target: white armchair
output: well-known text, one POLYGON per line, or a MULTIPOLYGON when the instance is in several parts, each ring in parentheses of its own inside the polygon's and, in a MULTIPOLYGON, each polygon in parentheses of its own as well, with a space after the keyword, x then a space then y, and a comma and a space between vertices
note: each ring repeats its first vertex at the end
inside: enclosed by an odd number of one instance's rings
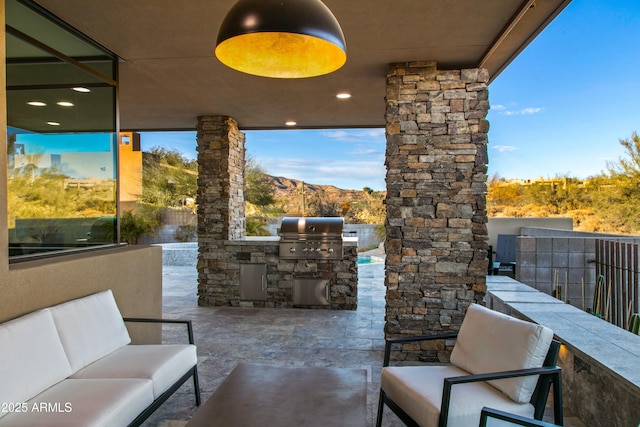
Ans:
POLYGON ((473 303, 468 309, 459 332, 442 335, 388 339, 386 344, 377 420, 377 427, 381 424, 385 404, 409 426, 434 427, 466 427, 478 425, 483 406, 530 418, 542 419, 550 387, 553 385, 554 411, 555 424, 562 425, 561 369, 555 365, 560 344, 553 340, 553 332, 546 327, 514 318, 473 303), (390 353, 393 345, 414 341, 456 338, 449 365, 389 366, 390 353))

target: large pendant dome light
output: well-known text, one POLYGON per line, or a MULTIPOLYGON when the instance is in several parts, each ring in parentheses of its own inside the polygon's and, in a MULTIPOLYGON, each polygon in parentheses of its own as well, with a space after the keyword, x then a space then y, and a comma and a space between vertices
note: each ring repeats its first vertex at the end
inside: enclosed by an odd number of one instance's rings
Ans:
POLYGON ((215 52, 216 57, 227 66, 242 72, 263 77, 284 78, 299 78, 319 76, 333 72, 343 66, 346 61, 346 46, 343 33, 337 19, 321 0, 238 0, 225 17, 219 31, 215 52))

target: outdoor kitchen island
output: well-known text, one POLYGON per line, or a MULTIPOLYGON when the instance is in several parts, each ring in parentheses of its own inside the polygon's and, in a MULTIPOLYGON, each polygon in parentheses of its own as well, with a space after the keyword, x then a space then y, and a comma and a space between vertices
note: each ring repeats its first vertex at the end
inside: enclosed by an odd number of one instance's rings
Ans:
POLYGON ((286 249, 290 255, 281 256, 281 246, 284 240, 277 236, 251 237, 223 241, 199 238, 198 272, 198 287, 199 305, 282 308, 302 308, 348 310, 357 310, 357 237, 343 237, 340 229, 340 242, 331 242, 329 248, 313 242, 311 237, 302 241, 303 249, 298 249, 299 256, 291 256, 296 250, 286 249), (339 244, 340 251, 334 248, 339 244))

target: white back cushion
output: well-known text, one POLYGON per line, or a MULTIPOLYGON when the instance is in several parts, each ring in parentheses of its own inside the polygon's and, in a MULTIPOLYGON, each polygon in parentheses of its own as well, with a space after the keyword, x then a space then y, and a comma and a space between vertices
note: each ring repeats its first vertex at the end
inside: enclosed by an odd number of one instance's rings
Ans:
MULTIPOLYGON (((538 367, 542 366, 553 337, 553 332, 544 326, 520 320, 486 308, 477 304, 472 304, 468 309, 451 356, 452 364, 473 374, 504 371, 538 367)), ((537 375, 517 378, 489 381, 491 385, 500 390, 516 402, 525 403, 529 401, 537 383, 537 375)))
MULTIPOLYGON (((18 404, 26 401, 67 377, 72 371, 64 350, 57 333, 50 310, 45 309, 26 315, 14 320, 6 322, 0 325, 0 349, 2 349, 2 357, 0 361, 0 403, 8 404, 13 403, 18 404)), ((0 410, 0 417, 8 413, 0 410)))
POLYGON ((61 341, 71 365, 73 373, 98 359, 131 342, 129 335, 112 293, 108 290, 52 307, 51 310, 61 341))

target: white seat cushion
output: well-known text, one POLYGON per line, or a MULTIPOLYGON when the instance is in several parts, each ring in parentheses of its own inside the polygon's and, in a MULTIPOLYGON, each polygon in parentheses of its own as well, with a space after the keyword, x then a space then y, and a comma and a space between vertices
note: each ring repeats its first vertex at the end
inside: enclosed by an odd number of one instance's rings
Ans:
POLYGON ((146 378, 153 382, 154 399, 165 391, 190 369, 197 364, 196 346, 187 344, 179 345, 129 345, 117 350, 89 365, 74 374, 70 378, 146 378))
MULTIPOLYGON (((465 371, 454 366, 420 366, 387 367, 382 369, 381 389, 422 427, 438 427, 443 390, 444 378, 468 375, 465 371)), ((449 410, 448 427, 467 427, 479 425, 481 409, 485 406, 529 417, 533 417, 534 409, 530 403, 521 404, 514 402, 498 390, 483 382, 470 383, 453 385, 449 410)))
MULTIPOLYGON (((553 337, 553 333, 549 328, 533 323, 520 320, 492 310, 477 304, 471 304, 468 309, 460 330, 450 359, 452 364, 464 370, 474 374, 514 370, 538 367, 542 366, 553 337)), ((490 381, 489 383, 518 403, 524 403, 529 401, 535 388, 539 376, 529 376, 516 378, 490 381)))
POLYGON ((12 413, 0 419, 0 426, 18 427, 23 426, 54 427, 104 427, 127 426, 144 410, 154 401, 151 380, 139 379, 67 379, 46 390, 34 398, 26 402, 27 413, 12 413))
POLYGON ((112 293, 108 290, 82 298, 74 300, 52 307, 51 310, 59 336, 71 365, 73 373, 100 358, 130 343, 129 335, 112 293))
MULTIPOLYGON (((26 315, 14 320, 3 323, 0 327, 0 348, 2 352, 0 363, 0 403, 19 403, 24 402, 67 377, 71 372, 71 367, 57 333, 51 313, 45 309, 26 315)), ((7 413, 0 411, 0 418, 7 413)))

